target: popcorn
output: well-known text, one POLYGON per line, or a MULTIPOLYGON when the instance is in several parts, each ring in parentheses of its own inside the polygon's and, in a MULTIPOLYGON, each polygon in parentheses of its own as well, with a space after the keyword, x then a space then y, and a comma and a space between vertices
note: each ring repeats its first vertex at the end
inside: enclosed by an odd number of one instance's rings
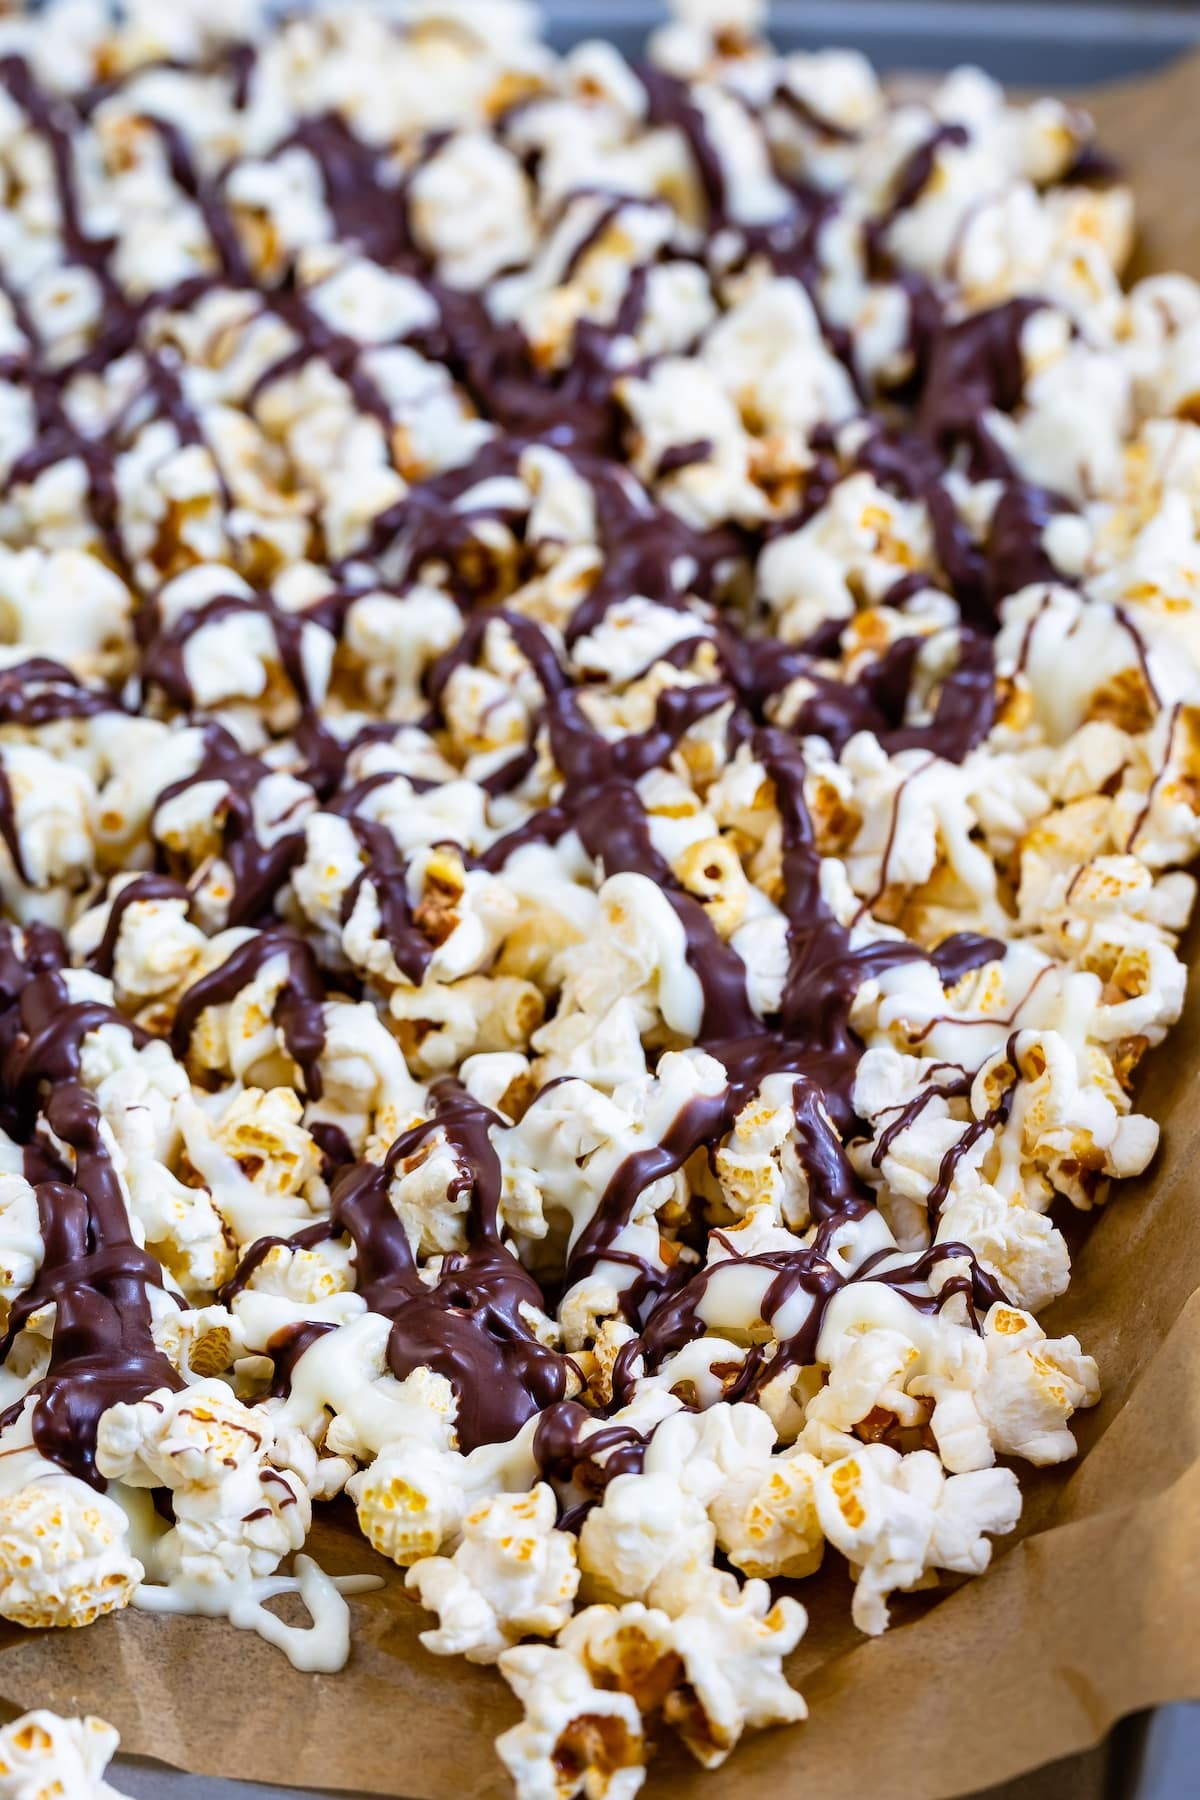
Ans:
MULTIPOLYGON (((716 1767, 748 1730, 805 1716, 782 1671, 806 1617, 767 1583, 805 1580, 832 1546, 851 1562, 858 1625, 881 1631, 891 1595, 980 1570, 1020 1509, 1009 1458, 1049 1466, 1075 1454, 1074 1414, 1100 1393, 1088 1348, 1036 1322, 1072 1274, 1055 1199, 1087 1211, 1155 1154, 1158 1127, 1134 1107, 1134 1071, 1181 1014, 1197 845, 1200 681, 1200 287, 1179 275, 1120 285, 1133 231, 1128 191, 1083 177, 1093 127, 1077 107, 1012 101, 979 71, 954 71, 919 104, 885 91, 856 54, 774 52, 758 0, 681 0, 640 65, 597 42, 554 53, 519 0, 303 10, 129 4, 112 20, 73 3, 2 27, 27 74, 0 95, 0 885, 10 922, 0 927, 0 1401, 0 1614, 28 1624, 80 1622, 121 1606, 221 1614, 314 1669, 349 1656, 348 1591, 302 1553, 314 1505, 345 1492, 365 1539, 429 1609, 428 1648, 499 1666, 526 1709, 499 1749, 524 1796, 634 1794, 660 1728, 716 1767), (284 1593, 310 1610, 303 1629, 268 1609, 284 1593)), ((0 1755, 74 1760, 94 1790, 85 1737, 48 1726, 0 1755)))
POLYGON ((808 1179, 799 1152, 795 1128, 794 1079, 774 1074, 762 1083, 758 1096, 738 1112, 731 1135, 715 1152, 715 1169, 723 1200, 735 1217, 744 1218, 755 1208, 768 1207, 773 1221, 797 1230, 808 1220, 808 1179))
POLYGON ((556 1507, 552 1491, 542 1483, 528 1495, 497 1495, 464 1516, 461 1541, 452 1557, 425 1558, 410 1566, 405 1582, 426 1607, 438 1610, 439 1630, 422 1633, 424 1646, 440 1654, 464 1654, 471 1661, 492 1662, 523 1636, 552 1636, 567 1623, 578 1584, 574 1539, 555 1529, 556 1507))
POLYGON ((709 1508, 718 1528, 718 1542, 736 1568, 748 1576, 801 1578, 815 1571, 823 1557, 823 1538, 815 1503, 815 1483, 821 1465, 805 1451, 791 1451, 768 1459, 764 1467, 750 1471, 748 1480, 735 1484, 735 1493, 723 1492, 709 1508))
POLYGON ((656 1605, 656 1591, 674 1595, 695 1578, 695 1572, 711 1563, 716 1534, 699 1501, 682 1491, 671 1475, 619 1475, 606 1487, 602 1504, 587 1515, 580 1536, 579 1554, 587 1591, 601 1597, 640 1599, 656 1605))
POLYGON ((805 1719, 808 1710, 801 1696, 788 1686, 781 1669, 782 1658, 795 1648, 806 1628, 807 1617, 801 1604, 785 1596, 772 1604, 767 1583, 753 1579, 739 1589, 731 1577, 714 1585, 676 1619, 674 1636, 687 1677, 687 1689, 668 1697, 663 1716, 674 1726, 693 1755, 707 1768, 719 1767, 746 1730, 805 1719))
MULTIPOLYGON (((806 1615, 796 1602, 785 1599, 770 1607, 766 1583, 752 1582, 740 1591, 728 1577, 728 1587, 719 1585, 675 1620, 635 1602, 619 1607, 589 1606, 558 1634, 558 1652, 531 1646, 502 1655, 500 1667, 526 1705, 526 1721, 501 1739, 501 1755, 511 1770, 511 1756, 533 1743, 540 1710, 552 1694, 563 1699, 585 1690, 583 1676, 590 1679, 601 1694, 630 1698, 645 1715, 660 1710, 700 1762, 711 1769, 723 1762, 747 1726, 763 1726, 806 1717, 804 1702, 783 1679, 779 1663, 804 1632, 806 1615)), ((600 1729, 601 1744, 620 1737, 600 1729)))
POLYGON ((131 640, 132 596, 120 578, 96 557, 72 550, 44 553, 32 547, 15 552, 6 550, 0 560, 0 612, 6 641, 23 645, 30 653, 52 655, 84 678, 122 674, 131 640))
POLYGON ((825 348, 812 306, 802 287, 794 281, 777 280, 760 283, 749 297, 725 312, 706 337, 702 360, 736 402, 744 424, 758 434, 795 433, 804 446, 817 423, 839 425, 856 411, 852 385, 844 368, 825 348))
POLYGON ((57 1792, 70 1800, 109 1800, 117 1792, 102 1779, 120 1738, 114 1728, 96 1716, 66 1719, 40 1708, 20 1716, 0 1731, 0 1794, 7 1800, 39 1800, 39 1796, 57 1792))
POLYGON ((437 1075, 474 1055, 524 1050, 541 1021, 544 1003, 534 984, 515 977, 470 975, 453 982, 429 982, 418 988, 395 988, 388 998, 388 1010, 395 1023, 396 1035, 409 1065, 419 1075, 437 1075))
MULTIPOLYGON (((149 895, 144 898, 125 898, 116 909, 116 901, 125 888, 139 882, 137 875, 111 881, 109 907, 90 909, 75 921, 69 934, 73 950, 87 946, 93 956, 98 952, 115 908, 118 926, 112 957, 113 989, 132 1010, 165 998, 184 985, 205 948, 205 935, 188 921, 189 898, 149 895)), ((134 885, 135 896, 146 890, 134 885)))
POLYGON ((44 1250, 41 1221, 36 1193, 24 1176, 14 1172, 0 1175, 0 1297, 7 1312, 15 1299, 30 1286, 43 1260, 44 1250))
POLYGON ((128 1605, 145 1571, 130 1547, 128 1518, 116 1502, 48 1464, 43 1478, 34 1477, 0 1499, 0 1616, 30 1628, 82 1626, 128 1605))
POLYGON ((195 1589, 218 1588, 271 1574, 283 1555, 302 1546, 312 1516, 308 1494, 293 1471, 274 1462, 275 1439, 269 1416, 245 1408, 218 1379, 198 1382, 178 1394, 163 1389, 132 1405, 121 1402, 102 1415, 97 1443, 97 1466, 103 1474, 137 1487, 165 1486, 171 1493, 174 1524, 156 1546, 156 1560, 163 1574, 195 1589))
POLYGON ((632 873, 611 876, 600 890, 601 911, 596 926, 597 941, 565 954, 562 963, 564 978, 558 1018, 538 1035, 537 1048, 549 1051, 581 1034, 580 1028, 604 1015, 614 1001, 628 1000, 640 1033, 650 1030, 660 1017, 665 1025, 690 1037, 697 1032, 702 999, 698 983, 686 960, 684 931, 668 902, 643 875, 632 873))
POLYGON ((33 744, 5 744, 1 762, 9 799, 11 826, 6 839, 7 865, 1 875, 12 906, 19 908, 21 888, 79 890, 85 885, 93 867, 94 855, 87 820, 94 799, 91 785, 82 769, 61 766, 33 744))
POLYGON ((421 246, 435 259, 442 277, 461 286, 478 286, 510 264, 523 262, 533 250, 534 237, 526 182, 518 163, 487 135, 466 133, 456 136, 446 148, 436 151, 418 170, 412 184, 413 227, 421 246))
MULTIPOLYGON (((403 1443, 396 1452, 382 1454, 362 1475, 355 1475, 350 1491, 356 1502, 359 1526, 375 1549, 399 1565, 411 1567, 441 1563, 440 1549, 459 1530, 466 1504, 463 1486, 455 1464, 444 1454, 419 1443, 403 1443)), ((453 1586, 456 1578, 443 1575, 442 1579, 453 1586)), ((469 1588, 466 1575, 456 1579, 469 1588)), ((478 1618, 479 1602, 473 1608, 478 1618)))
POLYGON ((968 1244, 982 1266, 996 1277, 1004 1291, 1022 1308, 1035 1313, 1067 1289, 1069 1278, 1069 1256, 1064 1238, 1048 1218, 1014 1196, 1007 1198, 982 1183, 977 1188, 952 1195, 940 1212, 935 1241, 968 1244))
POLYGON ((236 1162, 246 1179, 263 1194, 277 1201, 297 1193, 316 1174, 318 1161, 314 1141, 301 1124, 302 1109, 296 1096, 289 1089, 277 1088, 265 1092, 247 1088, 236 1096, 220 1118, 215 1138, 224 1152, 236 1162))
POLYGON ((1074 1409, 1095 1404, 1100 1395, 1095 1361, 1082 1354, 1076 1339, 1049 1340, 1030 1315, 998 1303, 986 1316, 983 1341, 959 1346, 965 1361, 955 1373, 925 1375, 911 1384, 915 1392, 928 1392, 936 1401, 932 1425, 944 1461, 951 1468, 987 1467, 995 1453, 1021 1456, 1038 1465, 1065 1460, 1075 1453, 1075 1439, 1065 1424, 1074 1409), (957 1387, 960 1381, 975 1388, 971 1400, 957 1387), (965 1372, 973 1364, 973 1376, 965 1372))
POLYGON ((763 499, 751 480, 750 447, 734 406, 711 374, 691 360, 668 358, 658 362, 649 378, 628 377, 619 384, 620 397, 631 416, 637 438, 633 466, 646 482, 671 461, 671 452, 685 445, 703 446, 703 453, 661 480, 666 501, 688 523, 700 530, 730 516, 751 524, 764 515, 763 499))
POLYGON ((887 1595, 898 1589, 912 1589, 932 1570, 941 1569, 966 1574, 982 1572, 990 1560, 991 1548, 984 1535, 1012 1530, 1021 1508, 1015 1476, 1006 1469, 945 1477, 935 1456, 923 1450, 904 1457, 878 1442, 826 1467, 816 1485, 816 1503, 821 1525, 831 1543, 846 1555, 857 1578, 852 1609, 856 1626, 871 1635, 882 1633, 888 1622, 887 1595))
POLYGON ((151 1322, 154 1341, 187 1383, 217 1375, 227 1375, 245 1348, 239 1323, 220 1303, 195 1309, 180 1310, 177 1306, 163 1312, 151 1322))
POLYGON ((630 1695, 596 1686, 576 1658, 566 1651, 544 1645, 521 1645, 503 1652, 499 1668, 525 1707, 525 1719, 498 1737, 496 1749, 521 1794, 532 1797, 587 1795, 606 1800, 631 1800, 644 1781, 646 1749, 639 1710, 630 1695))

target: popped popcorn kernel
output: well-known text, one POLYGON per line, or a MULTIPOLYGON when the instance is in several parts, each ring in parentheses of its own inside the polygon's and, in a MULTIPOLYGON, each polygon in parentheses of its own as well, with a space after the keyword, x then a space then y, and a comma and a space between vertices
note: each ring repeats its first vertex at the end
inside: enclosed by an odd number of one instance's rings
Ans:
POLYGON ((86 1487, 81 1481, 56 1473, 57 1479, 36 1481, 0 1499, 0 1615, 31 1628, 82 1626, 128 1605, 145 1571, 130 1547, 128 1520, 116 1503, 86 1487))
POLYGON ((67 1800, 110 1800, 117 1792, 102 1779, 120 1740, 115 1729, 99 1717, 63 1718, 41 1708, 18 1717, 0 1731, 0 1794, 7 1800, 49 1800, 49 1796, 62 1795, 67 1800))

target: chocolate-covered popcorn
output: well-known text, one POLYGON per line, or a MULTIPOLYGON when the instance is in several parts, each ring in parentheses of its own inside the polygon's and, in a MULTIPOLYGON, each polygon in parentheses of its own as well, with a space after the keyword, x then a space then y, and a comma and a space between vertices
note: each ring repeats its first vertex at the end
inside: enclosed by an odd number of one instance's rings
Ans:
MULTIPOLYGON (((1134 1097, 1134 1070, 1180 1016, 1200 819, 1200 288, 1169 274, 1122 287, 1133 210, 1077 107, 1014 103, 978 71, 954 72, 922 100, 892 97, 852 53, 775 53, 756 0, 681 0, 639 63, 598 42, 554 54, 519 0, 308 9, 62 1, 0 20, 0 1616, 28 1627, 79 1626, 125 1607, 224 1615, 309 1669, 336 1670, 353 1653, 349 1597, 384 1557, 431 1616, 424 1647, 497 1666, 525 1710, 497 1747, 524 1800, 634 1795, 659 1731, 714 1768, 749 1730, 806 1716, 784 1666, 807 1624, 789 1583, 844 1557, 860 1629, 881 1632, 907 1592, 981 1572, 1021 1511, 1018 1465, 1066 1462, 1101 1375, 1086 1346, 1038 1321, 1072 1278, 1065 1220, 1148 1166, 1159 1134, 1134 1097), (331 1580, 303 1550, 315 1508, 343 1493, 362 1531, 362 1575, 331 1580), (309 1614, 285 1623, 266 1603, 286 1592, 309 1614)), ((33 1715, 0 1733, 0 1791, 102 1793, 108 1728, 33 1715)))

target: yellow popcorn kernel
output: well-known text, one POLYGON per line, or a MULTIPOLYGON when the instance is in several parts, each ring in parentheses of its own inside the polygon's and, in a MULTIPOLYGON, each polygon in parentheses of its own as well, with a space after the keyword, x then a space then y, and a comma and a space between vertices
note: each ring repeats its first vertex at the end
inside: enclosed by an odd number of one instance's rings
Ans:
POLYGON ((1141 667, 1136 666, 1122 670, 1112 677, 1093 697, 1087 716, 1088 720, 1105 720, 1132 734, 1144 732, 1152 725, 1158 709, 1156 698, 1141 667))
POLYGON ((723 938, 728 938, 744 919, 750 886, 734 848, 723 837, 709 837, 691 845, 674 863, 675 873, 686 889, 700 900, 715 928, 723 938))
POLYGON ((831 1474, 830 1481, 842 1515, 850 1529, 859 1529, 866 1522, 866 1512, 859 1497, 858 1490, 861 1484, 861 1471, 858 1464, 852 1459, 848 1459, 836 1467, 831 1474))
POLYGON ((364 1489, 357 1506, 357 1517, 360 1528, 374 1550, 400 1566, 406 1566, 438 1553, 442 1540, 441 1522, 432 1513, 427 1495, 398 1474, 387 1479, 374 1481, 364 1489))

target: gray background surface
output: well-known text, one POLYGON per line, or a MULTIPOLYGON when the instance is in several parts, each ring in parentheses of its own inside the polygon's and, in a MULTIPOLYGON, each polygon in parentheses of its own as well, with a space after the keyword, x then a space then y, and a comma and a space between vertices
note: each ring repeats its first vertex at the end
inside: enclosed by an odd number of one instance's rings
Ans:
MULTIPOLYGON (((1026 0, 920 0, 824 0, 773 0, 771 31, 779 44, 814 48, 833 43, 859 48, 882 68, 942 68, 970 60, 1008 82, 1059 87, 1087 84, 1155 68, 1200 42, 1200 5, 1030 3, 1026 0)), ((1196 1800, 1200 1795, 1200 1705, 1164 1708, 1147 1721, 1134 1721, 1117 1736, 1104 1784, 1104 1800, 1196 1800)), ((310 1790, 225 1782, 118 1759, 113 1771, 116 1788, 138 1800, 327 1800, 310 1790)), ((654 0, 543 0, 552 38, 561 44, 596 34, 612 38, 629 52, 639 47, 649 21, 666 13, 654 0)), ((1023 1784, 1031 1800, 1071 1800, 1083 1790, 1078 1770, 1062 1763, 1023 1784)), ((303 1772, 287 1770, 283 1750, 280 1773, 297 1779, 303 1772)), ((871 1800, 870 1776, 864 1776, 863 1800, 871 1800)))
MULTIPOLYGON (((1022 1781, 977 1797, 982 1800, 1040 1800, 1073 1800, 1085 1793, 1093 1800, 1103 1791, 1103 1800, 1192 1800, 1200 1791, 1200 1705, 1163 1708, 1149 1718, 1129 1720, 1115 1735, 1103 1776, 1098 1776, 1093 1758, 1083 1769, 1074 1761, 1056 1764, 1022 1781)), ((180 1774, 158 1766, 119 1760, 112 1773, 117 1789, 136 1800, 329 1800, 308 1790, 227 1782, 180 1774)), ((863 1800, 873 1800, 869 1777, 864 1778, 863 1800)))
MULTIPOLYGON (((832 43, 859 48, 882 68, 944 68, 963 61, 973 61, 1006 82, 1055 86, 1085 85, 1119 75, 1152 69, 1200 41, 1200 4, 1109 4, 1069 0, 813 0, 771 0, 772 37, 786 47, 818 48, 832 43)), ((553 40, 564 44, 593 34, 612 38, 625 50, 634 51, 644 38, 647 21, 666 16, 666 0, 542 0, 553 40)))

